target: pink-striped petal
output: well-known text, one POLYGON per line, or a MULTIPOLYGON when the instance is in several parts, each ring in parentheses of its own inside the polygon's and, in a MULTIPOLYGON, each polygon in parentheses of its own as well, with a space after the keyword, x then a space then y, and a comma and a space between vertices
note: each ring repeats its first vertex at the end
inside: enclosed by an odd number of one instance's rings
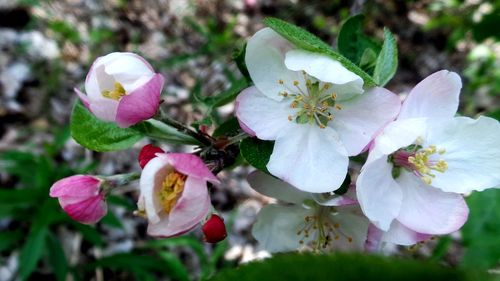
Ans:
POLYGON ((146 120, 154 116, 156 113, 160 104, 161 93, 164 82, 164 77, 160 74, 155 74, 149 81, 121 99, 118 105, 116 117, 117 125, 123 128, 133 125, 141 121, 146 120))
POLYGON ((50 190, 49 195, 52 197, 70 197, 85 198, 92 197, 98 195, 101 182, 101 180, 93 176, 85 175, 74 175, 60 180, 53 184, 50 190))
POLYGON ((216 184, 220 183, 219 179, 213 174, 199 157, 195 155, 187 153, 170 153, 166 154, 156 154, 160 157, 167 157, 169 163, 179 172, 186 175, 216 184))
POLYGON ((92 224, 98 222, 107 212, 107 205, 102 195, 92 197, 88 198, 82 201, 67 205, 63 207, 64 211, 74 220, 84 224, 92 224))

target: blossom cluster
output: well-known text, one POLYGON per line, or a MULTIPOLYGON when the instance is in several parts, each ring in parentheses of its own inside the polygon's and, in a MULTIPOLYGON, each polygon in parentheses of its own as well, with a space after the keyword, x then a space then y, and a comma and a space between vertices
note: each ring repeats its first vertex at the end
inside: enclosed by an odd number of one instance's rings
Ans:
MULTIPOLYGON (((369 85, 357 74, 329 55, 300 48, 271 28, 263 28, 248 40, 245 52, 245 63, 253 85, 239 93, 235 102, 235 114, 245 137, 274 142, 272 151, 264 171, 253 171, 248 176, 249 185, 258 192, 277 199, 278 203, 265 206, 258 215, 252 233, 263 248, 272 252, 300 250, 381 250, 386 243, 409 245, 459 230, 467 220, 469 210, 463 197, 470 193, 500 186, 500 123, 494 119, 481 116, 476 119, 457 116, 462 83, 458 74, 445 70, 432 74, 416 85, 405 98, 386 89, 369 85)), ((166 152, 157 146, 147 145, 141 150, 138 161, 142 171, 139 182, 140 193, 135 214, 148 220, 148 235, 159 237, 170 237, 184 234, 201 224, 206 242, 215 243, 227 237, 223 220, 211 205, 209 186, 221 184, 216 175, 217 171, 203 153, 184 153, 166 152)), ((126 128, 158 115, 164 78, 141 57, 132 53, 113 53, 95 60, 85 80, 85 92, 75 89, 85 107, 98 118, 126 128)), ((76 175, 56 182, 50 190, 50 196, 58 198, 61 206, 70 217, 82 223, 96 223, 107 213, 106 196, 114 188, 135 179, 131 175, 105 176, 76 175)), ((209 149, 218 149, 234 142, 210 137, 209 149)))

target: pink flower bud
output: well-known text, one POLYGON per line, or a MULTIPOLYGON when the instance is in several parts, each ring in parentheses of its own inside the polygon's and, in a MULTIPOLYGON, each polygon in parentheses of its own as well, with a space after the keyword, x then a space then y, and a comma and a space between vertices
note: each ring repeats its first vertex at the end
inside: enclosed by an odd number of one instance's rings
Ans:
POLYGON ((157 153, 164 153, 164 150, 151 144, 148 144, 143 147, 140 152, 138 158, 139 164, 141 168, 144 168, 149 161, 154 158, 155 158, 157 153))
POLYGON ((202 230, 204 234, 204 240, 209 243, 217 243, 225 239, 227 235, 227 234, 224 222, 222 218, 215 214, 212 214, 208 221, 202 226, 202 230))
POLYGON ((83 104, 97 117, 105 121, 115 122, 121 127, 128 127, 146 119, 153 117, 157 112, 160 102, 160 96, 164 81, 162 74, 155 73, 151 65, 141 57, 133 53, 125 53, 115 52, 102 57, 97 58, 92 65, 90 70, 86 77, 85 86, 86 95, 75 88, 75 91, 82 101, 83 104))
POLYGON ((98 222, 107 212, 107 206, 105 201, 105 197, 100 187, 103 181, 96 177, 88 175, 75 175, 60 180, 52 185, 49 195, 54 198, 58 198, 60 204, 64 211, 74 220, 84 224, 90 224, 98 222))

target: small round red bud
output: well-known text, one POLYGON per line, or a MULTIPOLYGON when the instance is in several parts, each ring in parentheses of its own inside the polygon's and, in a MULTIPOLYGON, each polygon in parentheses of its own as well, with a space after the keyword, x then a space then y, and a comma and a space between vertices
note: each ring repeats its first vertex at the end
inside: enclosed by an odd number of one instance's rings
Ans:
POLYGON ((148 162, 152 159, 156 157, 156 153, 165 153, 162 149, 151 144, 147 144, 149 145, 144 146, 141 150, 138 157, 139 164, 141 168, 144 168, 148 162))
POLYGON ((227 234, 224 222, 222 218, 215 214, 212 214, 211 216, 202 227, 202 230, 204 234, 204 241, 210 243, 216 243, 221 241, 225 239, 227 235, 227 234))

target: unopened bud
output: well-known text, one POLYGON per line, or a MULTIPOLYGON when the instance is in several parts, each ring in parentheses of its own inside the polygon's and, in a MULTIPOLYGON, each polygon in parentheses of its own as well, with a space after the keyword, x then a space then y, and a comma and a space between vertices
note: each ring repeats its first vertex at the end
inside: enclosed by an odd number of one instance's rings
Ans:
POLYGON ((139 164, 141 168, 144 168, 148 162, 152 159, 156 157, 156 153, 164 153, 164 150, 151 144, 147 144, 149 145, 144 146, 141 150, 138 157, 139 164))
POLYGON ((221 241, 225 239, 227 235, 227 234, 224 222, 222 218, 215 214, 212 214, 211 216, 202 227, 202 230, 204 234, 204 240, 209 243, 216 243, 221 241))

